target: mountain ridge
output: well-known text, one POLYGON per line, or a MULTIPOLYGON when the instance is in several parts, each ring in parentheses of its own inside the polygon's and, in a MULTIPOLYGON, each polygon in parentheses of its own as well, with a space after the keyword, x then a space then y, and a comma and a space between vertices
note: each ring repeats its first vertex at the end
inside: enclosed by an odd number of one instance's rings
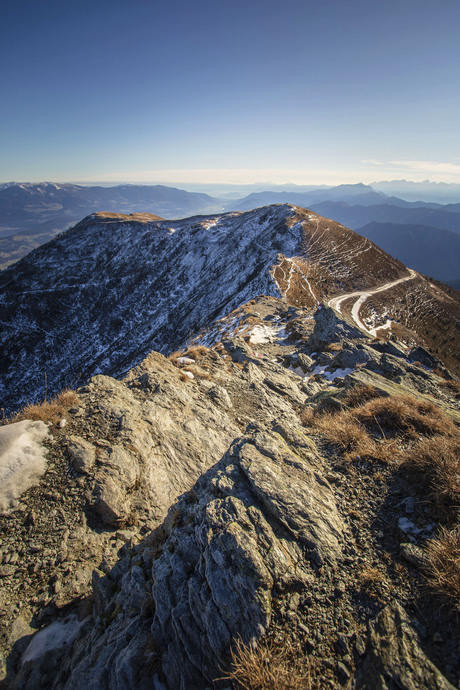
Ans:
MULTIPOLYGON (((43 394, 45 378, 49 392, 54 392, 99 373, 121 376, 153 349, 165 352, 185 346, 187 340, 220 316, 258 294, 282 295, 293 305, 312 309, 336 295, 371 289, 408 275, 404 265, 346 227, 289 204, 256 209, 250 212, 196 217, 179 221, 107 221, 94 214, 0 274, 0 302, 4 313, 1 338, 4 356, 1 367, 3 407, 17 406, 43 394)), ((456 339, 458 327, 457 302, 419 275, 416 279, 385 294, 374 295, 363 305, 363 314, 378 327, 393 318, 402 338, 410 344, 413 330, 424 345, 438 350, 455 372, 458 362, 456 339), (451 327, 437 330, 437 323, 450 318, 451 327), (385 304, 391 298, 392 308, 385 304)))

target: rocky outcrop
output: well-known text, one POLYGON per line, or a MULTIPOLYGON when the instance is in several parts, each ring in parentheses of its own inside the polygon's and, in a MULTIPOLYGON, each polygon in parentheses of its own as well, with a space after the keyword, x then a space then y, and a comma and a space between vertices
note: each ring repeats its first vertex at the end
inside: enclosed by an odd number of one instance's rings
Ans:
POLYGON ((382 610, 370 627, 368 641, 368 651, 362 666, 357 676, 356 683, 357 690, 374 687, 390 690, 398 688, 432 688, 438 690, 452 690, 454 686, 450 683, 446 679, 422 651, 420 639, 415 629, 411 626, 409 617, 399 603, 395 602, 382 610))
POLYGON ((323 329, 323 309, 309 320, 280 300, 265 297, 237 318, 230 314, 226 338, 212 349, 193 347, 182 357, 168 358, 153 352, 121 381, 100 374, 78 391, 79 405, 66 412, 67 424, 53 426, 48 468, 38 487, 21 496, 19 506, 0 522, 3 541, 0 570, 0 604, 6 634, 2 641, 7 686, 19 690, 31 688, 113 690, 164 688, 190 690, 230 686, 225 680, 235 639, 252 645, 265 638, 294 650, 308 664, 313 687, 449 688, 460 680, 460 660, 456 640, 459 624, 443 617, 442 654, 439 647, 439 607, 424 602, 421 622, 417 589, 424 558, 423 541, 434 532, 426 501, 391 464, 365 458, 346 457, 301 423, 304 408, 344 409, 350 389, 366 383, 386 395, 410 393, 435 402, 456 419, 456 400, 441 391, 439 376, 408 361, 405 350, 396 345, 377 346, 337 317, 327 319, 331 348, 316 352, 307 334, 323 329), (249 343, 256 313, 259 330, 268 317, 279 333, 255 348, 249 343), (305 339, 289 337, 288 321, 305 318, 305 339), (400 369, 390 374, 388 362, 400 369))

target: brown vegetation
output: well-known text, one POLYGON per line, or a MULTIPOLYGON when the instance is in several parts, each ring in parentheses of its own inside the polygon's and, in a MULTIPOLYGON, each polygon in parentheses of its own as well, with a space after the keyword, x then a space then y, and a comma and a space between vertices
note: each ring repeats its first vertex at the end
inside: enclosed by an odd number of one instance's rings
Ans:
POLYGON ((426 568, 426 575, 429 586, 434 590, 442 594, 448 598, 457 610, 460 610, 460 524, 451 530, 441 529, 439 535, 434 539, 430 541, 426 549, 426 553, 428 558, 428 564, 426 568))
POLYGON ((244 690, 291 690, 309 690, 311 686, 308 670, 302 667, 302 660, 296 655, 290 653, 289 644, 277 644, 272 641, 268 642, 260 641, 256 646, 244 645, 241 640, 237 640, 232 651, 231 671, 221 680, 230 680, 236 688, 244 690))
POLYGON ((194 346, 187 349, 185 355, 186 356, 197 361, 203 358, 209 351, 208 347, 201 345, 197 346, 194 346))
POLYGON ((438 508, 450 521, 457 518, 457 512, 460 505, 460 433, 458 429, 456 434, 443 435, 439 434, 431 438, 426 438, 408 449, 402 456, 403 467, 413 474, 413 481, 423 482, 424 486, 428 488, 438 508))
MULTIPOLYGON (((407 477, 428 500, 436 520, 445 524, 438 537, 430 542, 426 550, 427 558, 427 579, 430 587, 450 598, 456 608, 460 609, 460 528, 458 512, 460 503, 460 429, 441 409, 431 402, 407 395, 382 397, 380 393, 369 386, 361 386, 350 390, 343 400, 349 407, 335 412, 318 412, 312 408, 305 409, 302 415, 303 424, 321 433, 326 441, 342 452, 344 458, 350 462, 358 458, 385 462, 406 473, 407 477)), ((362 573, 363 584, 370 585, 378 575, 370 569, 362 573)))
POLYGON ((47 423, 55 423, 59 421, 71 407, 80 405, 79 397, 76 392, 71 390, 65 390, 49 400, 45 400, 39 403, 34 404, 30 403, 17 413, 4 421, 7 423, 12 423, 27 419, 28 420, 41 420, 47 423))

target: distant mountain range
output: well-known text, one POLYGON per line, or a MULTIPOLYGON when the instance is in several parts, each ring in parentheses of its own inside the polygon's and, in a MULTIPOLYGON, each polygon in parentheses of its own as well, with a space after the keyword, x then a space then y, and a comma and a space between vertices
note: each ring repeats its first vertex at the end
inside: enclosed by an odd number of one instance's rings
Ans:
POLYGON ((459 250, 460 224, 460 185, 433 183, 413 183, 402 180, 376 183, 371 186, 360 183, 330 187, 321 186, 299 187, 290 184, 283 192, 278 189, 253 192, 245 197, 231 200, 160 185, 124 185, 109 187, 46 183, 7 183, 0 186, 0 268, 4 268, 92 212, 153 213, 164 218, 173 219, 220 212, 245 211, 271 204, 288 203, 307 208, 341 223, 363 235, 369 232, 373 233, 372 238, 388 252, 408 265, 437 279, 457 285, 460 278, 460 254, 459 250), (441 199, 451 202, 442 204, 432 199, 441 199), (421 199, 411 200, 418 193, 421 199), (406 198, 393 195, 398 192, 406 198))

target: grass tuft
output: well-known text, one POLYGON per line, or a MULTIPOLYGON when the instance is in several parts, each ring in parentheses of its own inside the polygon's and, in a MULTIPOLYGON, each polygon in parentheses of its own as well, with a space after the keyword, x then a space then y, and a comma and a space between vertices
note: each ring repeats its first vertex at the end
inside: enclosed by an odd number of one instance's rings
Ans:
POLYGON ((287 644, 277 644, 272 641, 268 642, 262 641, 255 646, 244 645, 241 640, 237 640, 232 651, 231 671, 222 680, 230 680, 235 688, 243 690, 290 690, 309 690, 311 686, 309 671, 302 668, 302 660, 292 655, 287 644))
POLYGON ((457 525, 453 530, 449 530, 442 528, 438 536, 430 541, 426 549, 426 553, 428 560, 425 573, 428 584, 432 589, 448 598, 455 608, 460 612, 460 525, 457 525))
POLYGON ((422 484, 424 489, 428 486, 432 498, 445 517, 456 519, 458 508, 460 505, 460 432, 458 429, 455 435, 444 436, 438 435, 431 438, 426 438, 408 449, 402 456, 402 468, 410 472, 414 481, 422 484))
POLYGON ((80 405, 80 400, 76 392, 71 390, 64 390, 49 400, 42 401, 41 403, 29 403, 17 413, 4 421, 7 423, 12 423, 24 420, 31 420, 35 421, 40 420, 46 423, 55 423, 60 420, 71 407, 76 407, 80 405))

